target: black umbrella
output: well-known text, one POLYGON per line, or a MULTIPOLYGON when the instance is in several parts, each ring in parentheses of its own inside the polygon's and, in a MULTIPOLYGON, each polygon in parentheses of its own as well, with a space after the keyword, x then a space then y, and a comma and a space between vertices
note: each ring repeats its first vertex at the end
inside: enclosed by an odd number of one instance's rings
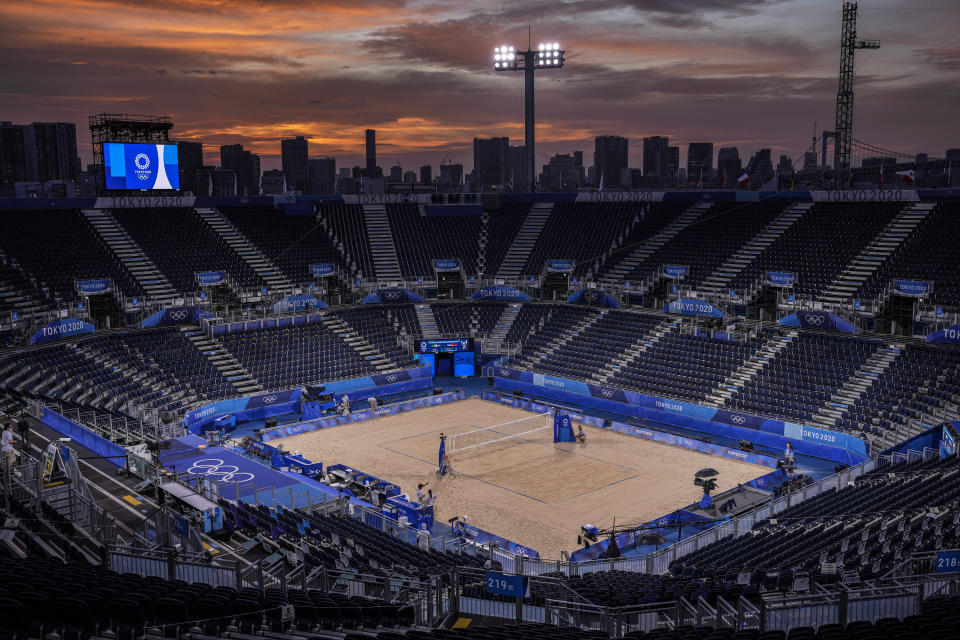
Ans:
POLYGON ((658 532, 654 531, 649 531, 640 536, 639 540, 640 544, 644 545, 657 546, 666 542, 666 538, 658 532))
POLYGON ((607 548, 604 554, 604 558, 609 559, 614 558, 618 558, 622 555, 619 549, 615 534, 611 534, 611 537, 607 548))
POLYGON ((695 477, 698 478, 704 478, 711 477, 719 475, 718 471, 712 468, 704 468, 696 472, 695 477))

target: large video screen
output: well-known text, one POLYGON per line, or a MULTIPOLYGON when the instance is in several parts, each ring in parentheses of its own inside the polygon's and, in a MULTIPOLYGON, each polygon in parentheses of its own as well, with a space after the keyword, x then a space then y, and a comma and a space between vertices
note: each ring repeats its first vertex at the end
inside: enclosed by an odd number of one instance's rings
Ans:
POLYGON ((177 145, 116 143, 104 143, 104 150, 106 189, 166 190, 179 189, 179 177, 177 145))

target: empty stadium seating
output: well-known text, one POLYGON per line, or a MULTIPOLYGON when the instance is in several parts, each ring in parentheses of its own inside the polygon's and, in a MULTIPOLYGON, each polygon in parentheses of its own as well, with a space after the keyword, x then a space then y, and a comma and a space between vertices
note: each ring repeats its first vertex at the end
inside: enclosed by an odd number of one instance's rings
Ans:
POLYGON ((596 271, 607 258, 607 254, 626 237, 635 225, 640 225, 644 207, 641 203, 558 203, 553 206, 550 216, 528 258, 524 272, 528 274, 538 274, 542 272, 547 259, 574 259, 577 263, 573 273, 579 277, 588 271, 596 271))
POLYGON ((315 263, 328 263, 343 264, 343 260, 331 241, 326 230, 319 224, 314 216, 286 216, 272 207, 223 207, 218 210, 225 216, 270 259, 280 268, 288 279, 295 284, 306 284, 314 281, 308 266, 315 263))
MULTIPOLYGON (((112 211, 114 218, 131 236, 179 292, 188 293, 198 289, 195 277, 197 271, 225 271, 239 286, 260 287, 264 282, 199 216, 194 209, 172 209, 117 209, 112 211)), ((281 230, 288 229, 290 225, 276 226, 276 236, 282 236, 281 230)))
POLYGON ((785 205, 781 202, 759 202, 754 204, 740 203, 716 203, 696 220, 659 248, 623 278, 628 281, 638 282, 661 276, 663 265, 688 265, 690 270, 683 283, 694 287, 715 271, 727 259, 783 212, 785 205))
POLYGON ((859 203, 816 203, 751 262, 732 281, 731 288, 741 292, 761 280, 767 271, 797 273, 797 280, 792 292, 800 296, 817 297, 844 268, 896 215, 904 206, 899 203, 865 204, 859 203))
POLYGON ((772 582, 780 588, 789 588, 797 571, 805 571, 816 581, 833 582, 840 578, 843 571, 853 571, 862 579, 876 578, 885 574, 912 552, 953 548, 960 542, 960 513, 956 505, 960 489, 951 479, 957 475, 958 465, 956 458, 890 464, 857 479, 855 483, 837 490, 832 489, 778 513, 775 520, 758 524, 750 535, 722 539, 675 561, 671 566, 672 574, 691 578, 739 575, 743 572, 751 573, 753 582, 772 582), (837 564, 840 573, 820 571, 824 562, 837 564))
POLYGON ((851 337, 817 334, 810 332, 801 332, 751 380, 725 401, 728 407, 742 411, 779 416, 791 421, 802 421, 810 419, 820 407, 824 406, 844 383, 881 345, 878 341, 862 340, 851 337))
POLYGON ((459 259, 466 274, 477 274, 481 215, 426 215, 421 206, 414 204, 388 204, 386 209, 403 277, 432 276, 434 272, 431 259, 459 259))
POLYGON ((77 300, 75 285, 76 279, 112 278, 115 287, 128 296, 142 295, 142 291, 131 275, 101 241, 91 226, 77 209, 5 211, 0 217, 0 249, 9 257, 14 259, 39 282, 38 286, 49 288, 52 297, 64 300, 77 300))
POLYGON ((264 388, 274 390, 333 380, 357 377, 375 372, 374 366, 366 361, 338 335, 322 324, 303 325, 227 334, 221 340, 224 346, 260 383, 264 388))

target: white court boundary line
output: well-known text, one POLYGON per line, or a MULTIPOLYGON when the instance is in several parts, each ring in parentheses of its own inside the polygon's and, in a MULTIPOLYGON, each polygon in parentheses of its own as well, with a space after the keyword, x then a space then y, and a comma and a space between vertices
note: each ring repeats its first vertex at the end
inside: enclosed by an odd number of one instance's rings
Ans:
POLYGON ((449 451, 451 454, 481 446, 492 444, 503 440, 515 438, 551 427, 550 421, 551 413, 547 412, 491 426, 451 435, 451 445, 449 451), (536 420, 543 417, 546 424, 520 433, 506 435, 502 437, 462 447, 456 447, 457 439, 463 436, 492 430, 509 425, 532 420, 536 420))

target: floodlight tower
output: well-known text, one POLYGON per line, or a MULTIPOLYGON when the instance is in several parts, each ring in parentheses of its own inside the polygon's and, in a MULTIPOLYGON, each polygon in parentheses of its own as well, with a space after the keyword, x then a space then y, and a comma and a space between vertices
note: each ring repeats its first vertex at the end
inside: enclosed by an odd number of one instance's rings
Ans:
POLYGON ((534 72, 543 69, 557 69, 563 67, 565 58, 559 44, 554 42, 540 44, 536 50, 531 47, 525 51, 520 51, 512 46, 502 46, 494 48, 494 71, 525 71, 525 151, 530 190, 536 191, 535 119, 534 104, 534 72))
POLYGON ((854 91, 854 69, 855 49, 880 49, 879 40, 857 40, 857 17, 858 3, 844 0, 842 15, 841 49, 839 83, 836 106, 834 169, 838 185, 841 170, 849 170, 851 158, 854 91))

